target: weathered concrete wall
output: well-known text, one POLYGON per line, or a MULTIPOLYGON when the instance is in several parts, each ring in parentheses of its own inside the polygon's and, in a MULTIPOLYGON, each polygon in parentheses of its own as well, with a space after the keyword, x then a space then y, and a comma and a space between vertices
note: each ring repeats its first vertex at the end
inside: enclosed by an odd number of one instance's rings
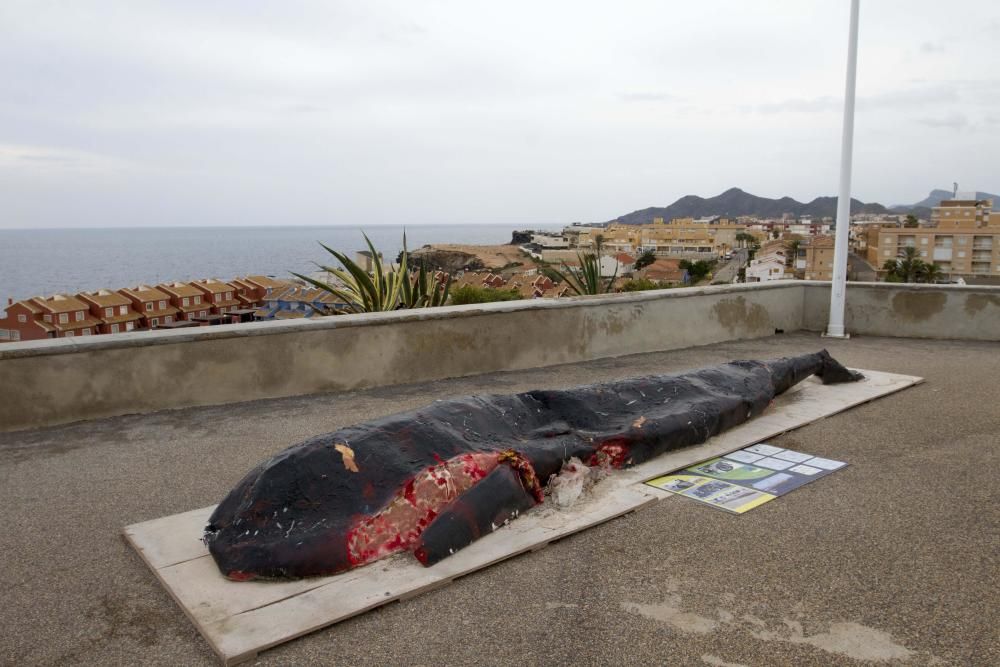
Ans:
MULTIPOLYGON (((0 344, 0 430, 13 430, 113 415, 416 382, 505 370, 513 370, 767 336, 779 329, 823 331, 827 323, 830 283, 796 281, 670 290, 616 296, 515 302, 324 318, 313 321, 287 321, 0 344)), ((941 286, 851 283, 847 291, 847 331, 863 335, 1000 341, 1000 287, 941 286)))
MULTIPOLYGON (((845 319, 847 331, 852 334, 917 338, 931 338, 1000 341, 1000 287, 879 283, 848 283, 845 319)), ((805 291, 804 320, 801 328, 814 331, 825 331, 829 313, 830 283, 808 282, 803 285, 805 291)))
POLYGON ((604 297, 527 301, 324 318, 313 321, 286 321, 7 344, 0 346, 0 430, 12 430, 119 414, 424 381, 503 370, 512 370, 766 336, 778 330, 795 331, 803 321, 803 284, 785 282, 773 285, 742 285, 670 290, 604 297))

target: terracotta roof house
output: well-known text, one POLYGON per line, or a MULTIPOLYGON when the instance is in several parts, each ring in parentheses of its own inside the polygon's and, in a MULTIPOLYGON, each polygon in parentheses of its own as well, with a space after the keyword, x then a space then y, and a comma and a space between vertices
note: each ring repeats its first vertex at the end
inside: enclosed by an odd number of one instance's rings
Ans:
POLYGON ((189 321, 194 317, 204 317, 211 313, 211 305, 207 300, 202 290, 188 283, 177 281, 169 283, 162 283, 156 287, 168 295, 170 304, 178 310, 177 320, 189 321))
POLYGON ((142 324, 144 328, 153 328, 162 323, 170 324, 177 318, 179 310, 171 304, 169 295, 163 291, 147 285, 142 284, 137 286, 118 290, 119 293, 131 300, 134 309, 142 315, 142 324))
POLYGON ((281 280, 267 276, 256 275, 236 278, 229 282, 235 289, 236 298, 240 301, 241 309, 260 307, 266 299, 276 292, 284 289, 291 285, 290 281, 281 280))
POLYGON ((507 282, 501 275, 497 274, 489 273, 483 281, 482 286, 497 289, 503 287, 507 282))
POLYGON ((89 305, 91 316, 100 321, 99 333, 104 334, 132 331, 138 326, 143 316, 133 308, 131 299, 119 293, 104 289, 92 292, 82 292, 76 295, 81 301, 89 305))
POLYGON ((649 280, 663 284, 676 284, 687 283, 689 279, 687 271, 679 267, 679 260, 673 259, 661 259, 656 260, 651 264, 636 272, 636 277, 645 278, 649 280))
POLYGON ((236 288, 228 283, 212 278, 207 278, 190 282, 193 286, 200 290, 211 307, 212 314, 224 314, 230 311, 234 311, 241 306, 241 302, 235 297, 236 288))
POLYGON ((91 316, 89 304, 71 296, 59 294, 49 297, 35 297, 31 300, 42 309, 42 322, 52 327, 56 332, 54 337, 70 337, 78 335, 91 335, 99 333, 100 320, 91 316))
POLYGON ((35 340, 56 337, 56 328, 42 319, 43 309, 31 299, 17 301, 9 300, 8 305, 3 318, 0 318, 0 342, 15 342, 23 340, 35 340))

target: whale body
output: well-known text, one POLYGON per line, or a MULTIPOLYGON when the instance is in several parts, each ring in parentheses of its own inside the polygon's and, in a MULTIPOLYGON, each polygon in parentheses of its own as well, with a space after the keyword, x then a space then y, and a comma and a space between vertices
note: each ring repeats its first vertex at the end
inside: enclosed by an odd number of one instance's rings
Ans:
POLYGON ((425 565, 432 565, 544 500, 543 484, 573 456, 590 465, 614 469, 636 465, 671 450, 693 445, 760 415, 775 396, 813 374, 826 384, 861 380, 824 351, 768 361, 736 361, 677 374, 647 376, 562 390, 539 390, 507 395, 483 395, 438 401, 420 409, 383 417, 308 439, 275 455, 249 472, 214 510, 203 537, 222 574, 233 580, 286 579, 335 574, 408 549, 425 565))

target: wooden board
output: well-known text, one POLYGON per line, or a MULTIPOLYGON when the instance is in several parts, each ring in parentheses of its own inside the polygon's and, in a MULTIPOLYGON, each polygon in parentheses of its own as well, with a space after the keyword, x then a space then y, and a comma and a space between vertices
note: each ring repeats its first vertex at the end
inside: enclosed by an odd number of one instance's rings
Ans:
POLYGON ((128 526, 124 535, 227 666, 251 659, 260 651, 393 601, 403 600, 447 584, 457 578, 635 510, 672 494, 641 484, 646 480, 749 445, 921 382, 921 378, 863 370, 867 379, 858 383, 824 386, 814 379, 804 381, 778 398, 766 414, 699 445, 663 455, 655 460, 606 477, 568 510, 542 505, 430 568, 422 567, 408 552, 336 576, 289 582, 232 582, 222 577, 200 539, 213 506, 128 526))

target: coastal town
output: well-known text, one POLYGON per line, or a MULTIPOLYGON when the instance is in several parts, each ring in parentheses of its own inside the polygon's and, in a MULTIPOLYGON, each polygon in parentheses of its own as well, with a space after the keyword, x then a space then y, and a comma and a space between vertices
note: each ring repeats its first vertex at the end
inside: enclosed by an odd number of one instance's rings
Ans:
MULTIPOLYGON (((566 297, 578 294, 556 269, 578 273, 582 259, 592 255, 606 294, 709 284, 752 283, 794 279, 829 281, 832 277, 834 246, 833 219, 788 216, 766 219, 751 216, 656 219, 650 224, 573 224, 560 232, 516 232, 510 244, 499 246, 428 245, 411 252, 408 263, 428 269, 437 284, 449 284, 453 304, 498 300, 566 297)), ((349 304, 332 292, 294 278, 252 275, 225 280, 210 278, 41 296, 9 302, 0 324, 0 343, 313 317, 350 311, 349 304)), ((974 194, 959 193, 932 208, 928 220, 905 214, 858 214, 851 217, 848 280, 992 284, 1000 284, 1000 216, 991 217, 993 200, 975 198, 974 194)), ((375 268, 371 251, 356 252, 357 265, 370 274, 375 268)), ((337 277, 322 271, 313 277, 324 284, 338 285, 337 277)), ((387 263, 382 270, 393 270, 395 264, 387 263)))

